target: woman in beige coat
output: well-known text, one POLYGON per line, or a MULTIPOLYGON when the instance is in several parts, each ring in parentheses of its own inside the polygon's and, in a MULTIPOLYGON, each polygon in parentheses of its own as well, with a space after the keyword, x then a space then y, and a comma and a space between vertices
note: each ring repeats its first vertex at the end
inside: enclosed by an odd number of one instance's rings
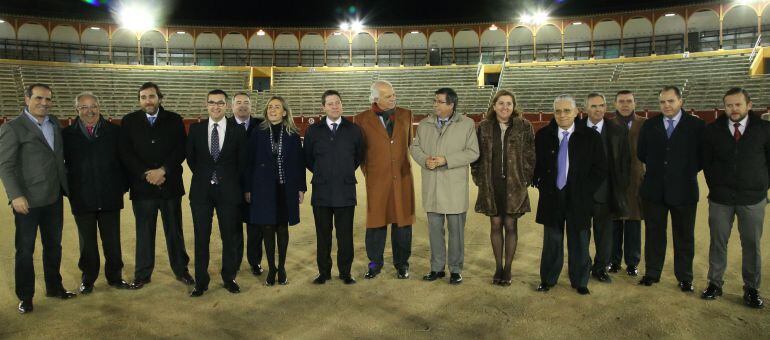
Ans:
POLYGON ((490 216, 491 228, 491 241, 496 264, 496 268, 492 284, 511 285, 511 263, 516 250, 518 237, 517 228, 517 221, 525 212, 531 212, 527 189, 532 180, 535 163, 534 132, 531 124, 517 112, 515 95, 508 90, 501 90, 495 95, 483 121, 479 124, 477 132, 480 155, 479 159, 471 165, 473 181, 478 187, 478 196, 474 211, 490 216), (503 264, 503 252, 506 256, 503 264))

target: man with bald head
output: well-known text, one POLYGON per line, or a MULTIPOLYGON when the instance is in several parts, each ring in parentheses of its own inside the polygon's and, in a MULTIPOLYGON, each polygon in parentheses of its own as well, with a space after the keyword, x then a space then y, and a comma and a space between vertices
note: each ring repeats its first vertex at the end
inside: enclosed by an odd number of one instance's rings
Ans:
POLYGON ((360 166, 365 177, 367 194, 366 245, 367 255, 370 261, 365 279, 373 279, 380 273, 384 263, 383 256, 387 233, 387 225, 391 224, 391 238, 394 265, 399 279, 407 279, 409 275, 409 258, 411 254, 412 226, 415 218, 414 189, 408 150, 412 141, 412 111, 396 106, 396 94, 390 82, 380 80, 372 83, 370 98, 371 108, 356 115, 355 122, 361 129, 365 146, 364 160, 360 166))
POLYGON ((533 183, 540 191, 536 221, 544 226, 544 236, 540 270, 541 282, 537 290, 543 292, 549 291, 557 283, 563 264, 565 224, 567 237, 569 278, 572 286, 581 295, 591 294, 587 287, 591 263, 589 254, 590 222, 594 205, 594 195, 607 175, 606 159, 600 134, 590 129, 584 124, 576 124, 575 119, 578 112, 574 98, 568 95, 559 95, 554 101, 554 117, 550 123, 537 132, 535 138, 536 164, 533 183))

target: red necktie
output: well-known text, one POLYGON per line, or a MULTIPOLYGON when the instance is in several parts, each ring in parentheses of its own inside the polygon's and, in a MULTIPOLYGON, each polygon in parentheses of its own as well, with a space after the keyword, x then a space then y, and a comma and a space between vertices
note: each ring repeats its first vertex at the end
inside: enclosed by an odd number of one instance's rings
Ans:
POLYGON ((739 129, 739 127, 742 125, 739 123, 734 123, 734 138, 736 142, 740 139, 742 135, 739 129))
POLYGON ((94 126, 88 126, 86 127, 88 132, 90 136, 94 136, 93 135, 94 126))

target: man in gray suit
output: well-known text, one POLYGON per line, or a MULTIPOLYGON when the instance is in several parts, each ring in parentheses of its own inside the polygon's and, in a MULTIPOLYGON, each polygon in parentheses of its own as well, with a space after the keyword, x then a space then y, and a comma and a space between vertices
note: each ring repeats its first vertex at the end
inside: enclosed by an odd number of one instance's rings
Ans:
POLYGON ((63 288, 60 272, 62 230, 63 224, 62 195, 67 193, 68 188, 63 159, 63 143, 58 119, 48 112, 52 104, 52 92, 49 86, 44 84, 33 84, 25 89, 25 107, 19 117, 0 126, 0 176, 13 209, 16 229, 15 286, 17 297, 21 300, 18 307, 19 313, 27 313, 33 310, 32 300, 35 288, 34 278, 33 255, 38 227, 40 231, 43 248, 43 264, 46 289, 46 296, 67 299, 77 296, 63 288))

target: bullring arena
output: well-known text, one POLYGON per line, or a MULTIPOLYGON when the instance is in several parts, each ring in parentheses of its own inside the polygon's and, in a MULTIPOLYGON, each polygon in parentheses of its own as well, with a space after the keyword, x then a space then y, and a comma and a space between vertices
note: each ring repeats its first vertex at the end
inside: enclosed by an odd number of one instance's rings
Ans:
MULTIPOLYGON (((92 91, 101 98, 102 114, 116 122, 137 107, 136 90, 144 81, 155 81, 165 93, 164 108, 182 114, 187 125, 206 117, 205 98, 210 89, 251 93, 253 113, 260 115, 270 95, 284 95, 293 111, 297 125, 303 130, 321 117, 319 98, 324 89, 337 89, 342 96, 346 116, 369 108, 369 86, 377 79, 393 82, 400 106, 414 110, 415 123, 432 112, 433 91, 446 85, 455 89, 460 99, 458 110, 479 122, 497 88, 515 92, 523 115, 538 129, 550 122, 553 98, 562 93, 573 94, 580 106, 588 92, 604 92, 609 104, 617 91, 629 89, 636 93, 637 114, 650 117, 660 114, 656 96, 663 85, 682 86, 685 110, 711 123, 722 111, 722 96, 729 87, 742 86, 751 93, 756 115, 769 111, 770 42, 763 34, 770 26, 770 1, 715 1, 576 15, 493 21, 464 24, 336 27, 314 28, 244 26, 240 27, 167 25, 132 31, 115 22, 0 13, 0 111, 3 123, 16 117, 24 105, 23 86, 38 82, 52 85, 56 113, 65 127, 77 116, 71 101, 81 91, 92 91)), ((478 189, 471 183, 468 218, 465 229, 464 284, 451 287, 446 280, 425 283, 420 277, 429 271, 430 254, 426 216, 421 204, 420 167, 412 162, 417 202, 409 280, 397 280, 391 261, 390 239, 386 247, 384 272, 372 281, 363 278, 368 263, 364 244, 366 197, 363 174, 356 172, 358 204, 355 210, 353 275, 358 283, 348 287, 335 277, 325 285, 310 284, 316 274, 316 238, 309 198, 300 207, 301 224, 291 227, 286 268, 290 284, 265 287, 263 276, 252 276, 245 260, 237 279, 243 292, 230 295, 219 282, 221 243, 217 227, 211 235, 210 290, 200 299, 189 299, 189 287, 177 282, 169 266, 163 233, 158 230, 155 273, 151 284, 135 292, 108 287, 101 272, 93 293, 67 301, 44 297, 40 240, 35 249, 36 288, 35 313, 19 316, 14 288, 14 221, 10 206, 0 209, 0 337, 5 338, 450 338, 596 338, 753 339, 770 338, 770 319, 767 309, 751 309, 743 306, 740 241, 735 227, 730 238, 723 297, 711 302, 699 298, 707 283, 709 237, 707 187, 701 173, 695 232, 694 293, 681 293, 674 278, 672 241, 669 245, 661 283, 648 288, 637 284, 644 270, 643 258, 638 277, 612 273, 612 284, 589 281, 591 295, 579 296, 568 285, 566 264, 558 285, 546 294, 537 291, 544 228, 533 220, 539 191, 528 189, 533 211, 519 220, 519 245, 514 259, 512 284, 506 288, 490 284, 495 266, 490 245, 488 217, 472 211, 478 189)), ((69 205, 65 199, 61 273, 67 290, 76 290, 80 282, 78 233, 69 205)), ((120 217, 125 280, 133 279, 136 236, 128 194, 120 217)), ((189 199, 182 197, 183 229, 192 272, 194 261, 192 223, 189 199)), ((770 241, 763 237, 762 273, 770 273, 770 241)), ((191 174, 185 163, 184 184, 189 189, 191 174)))

